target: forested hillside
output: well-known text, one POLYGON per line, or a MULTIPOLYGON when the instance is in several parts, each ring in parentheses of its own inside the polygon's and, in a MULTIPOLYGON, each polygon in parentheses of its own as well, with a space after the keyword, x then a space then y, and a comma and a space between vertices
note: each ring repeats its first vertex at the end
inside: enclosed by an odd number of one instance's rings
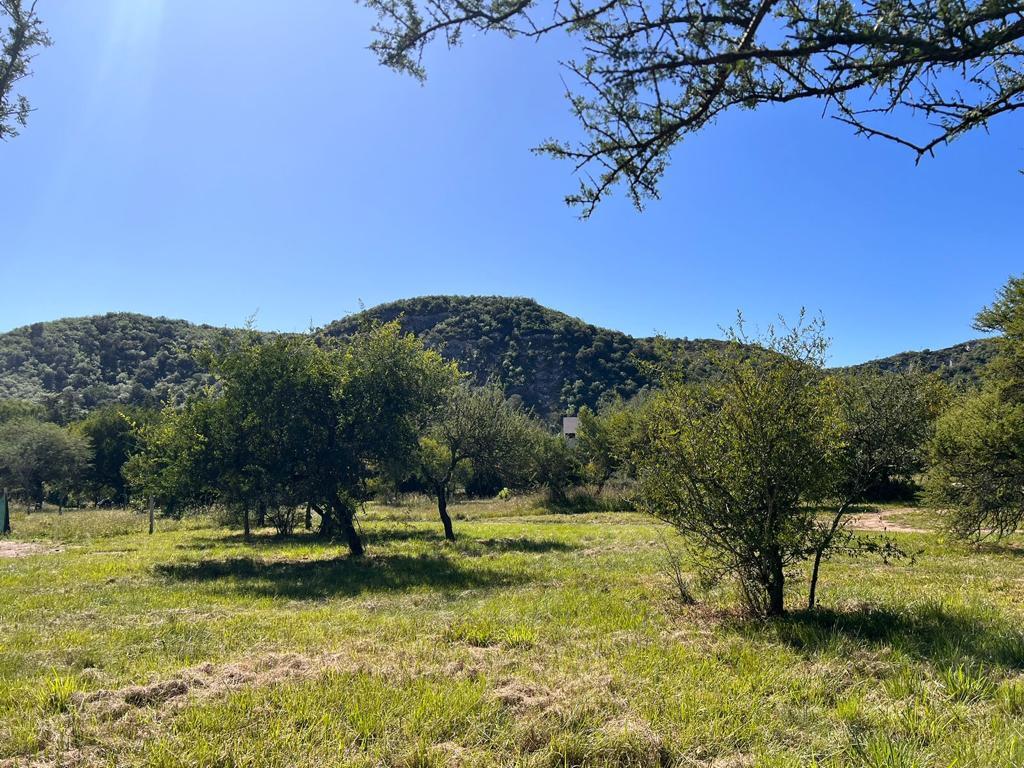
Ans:
POLYGON ((14 398, 47 404, 56 418, 67 420, 79 417, 92 408, 114 401, 139 405, 180 400, 210 379, 192 357, 194 350, 217 333, 217 329, 188 322, 128 313, 110 313, 102 316, 63 319, 19 328, 0 336, 0 398, 14 398))
MULTIPOLYGON (((597 404, 603 396, 620 395, 629 398, 649 383, 645 365, 655 360, 655 340, 633 337, 623 333, 594 326, 525 298, 432 296, 399 301, 372 308, 329 325, 324 332, 331 335, 348 335, 369 319, 387 321, 399 319, 404 329, 420 335, 429 347, 435 348, 481 382, 491 378, 498 380, 509 395, 516 395, 542 415, 597 404)), ((723 343, 711 340, 674 340, 667 342, 687 364, 700 368, 704 351, 723 343)))
POLYGON ((863 363, 854 367, 858 369, 874 369, 886 371, 904 371, 913 369, 928 372, 939 372, 943 379, 953 383, 968 386, 978 383, 980 370, 991 360, 995 353, 995 345, 992 339, 980 338, 938 350, 911 351, 863 363))
MULTIPOLYGON (((422 336, 426 344, 457 362, 479 382, 493 379, 543 417, 599 402, 603 396, 632 396, 650 383, 646 365, 655 359, 655 341, 594 326, 524 298, 432 296, 399 301, 375 307, 327 325, 322 333, 333 336, 348 335, 368 321, 399 319, 404 329, 422 336)), ((127 313, 37 323, 0 335, 0 398, 17 398, 46 404, 57 419, 75 419, 98 405, 114 401, 140 405, 179 400, 210 380, 192 356, 195 350, 223 330, 182 321, 127 313)), ((991 340, 978 340, 935 351, 909 352, 862 364, 859 368, 938 370, 948 380, 974 382, 980 367, 992 356, 991 340)), ((722 341, 685 339, 665 341, 695 379, 705 374, 704 353, 722 341)))

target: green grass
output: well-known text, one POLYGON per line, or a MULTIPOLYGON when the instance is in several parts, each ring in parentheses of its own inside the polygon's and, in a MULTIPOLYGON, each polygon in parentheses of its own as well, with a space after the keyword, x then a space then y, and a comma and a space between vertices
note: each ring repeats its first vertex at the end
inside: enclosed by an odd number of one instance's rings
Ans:
MULTIPOLYGON (((43 553, 0 561, 0 765, 293 766, 750 766, 1020 766, 1024 759, 1024 561, 1019 544, 971 551, 927 534, 898 534, 901 543, 921 553, 913 565, 848 560, 826 564, 819 590, 822 610, 770 622, 742 620, 728 584, 700 593, 697 607, 681 606, 666 562, 665 527, 633 513, 550 514, 533 499, 456 505, 458 543, 446 545, 428 504, 370 509, 361 519, 369 555, 361 562, 303 532, 285 541, 261 530, 250 543, 206 520, 158 521, 156 535, 147 536, 145 516, 117 510, 15 515, 15 538, 44 542, 43 553)), ((790 605, 798 608, 807 584, 794 577, 790 605)))

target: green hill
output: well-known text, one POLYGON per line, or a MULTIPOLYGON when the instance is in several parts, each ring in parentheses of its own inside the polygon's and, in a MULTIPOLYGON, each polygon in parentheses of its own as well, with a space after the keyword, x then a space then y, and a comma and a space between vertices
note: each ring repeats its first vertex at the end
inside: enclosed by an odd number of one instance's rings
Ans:
POLYGON ((179 400, 210 380, 191 355, 194 349, 217 333, 217 329, 188 322, 128 313, 111 313, 101 316, 69 318, 22 327, 0 335, 0 398, 14 398, 49 404, 55 416, 64 420, 75 418, 95 407, 112 401, 142 405, 179 400))
MULTIPOLYGON (((648 384, 645 365, 655 360, 654 338, 635 338, 620 332, 601 328, 524 298, 432 296, 399 301, 373 308, 328 325, 324 332, 330 335, 347 335, 368 319, 387 321, 398 319, 404 329, 420 335, 428 346, 436 349, 482 382, 490 378, 500 381, 508 394, 515 396, 544 416, 586 405, 595 406, 602 397, 617 395, 630 398, 648 384)), ((698 365, 703 352, 723 342, 710 340, 674 340, 670 342, 691 365, 698 365)))
POLYGON ((853 369, 875 369, 885 371, 900 371, 915 370, 927 372, 939 372, 943 379, 955 384, 965 386, 972 386, 978 383, 981 369, 991 360, 995 353, 995 344, 992 338, 980 338, 938 350, 909 351, 863 363, 853 369))
MULTIPOLYGON (((492 378, 542 416, 550 417, 564 411, 598 403, 602 397, 634 395, 650 383, 645 366, 655 359, 655 341, 601 328, 524 298, 431 296, 384 304, 331 323, 321 332, 329 336, 349 335, 369 320, 396 320, 482 382, 492 378)), ((96 406, 111 402, 150 405, 168 401, 177 402, 209 381, 209 377, 194 360, 193 351, 224 330, 183 321, 126 313, 115 313, 32 324, 0 335, 0 398, 17 398, 47 404, 54 415, 63 420, 76 418, 96 406)), ((910 352, 861 364, 858 368, 938 370, 949 380, 971 383, 992 353, 992 340, 978 340, 935 351, 910 352)), ((722 341, 681 339, 665 341, 696 379, 706 374, 705 351, 722 345, 722 341)))

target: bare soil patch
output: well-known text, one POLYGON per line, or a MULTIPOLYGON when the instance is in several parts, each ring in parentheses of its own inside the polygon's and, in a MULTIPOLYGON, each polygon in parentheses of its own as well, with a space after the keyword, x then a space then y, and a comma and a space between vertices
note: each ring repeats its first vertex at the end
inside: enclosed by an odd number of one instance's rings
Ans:
POLYGON ((862 513, 851 516, 850 526, 856 530, 876 532, 907 533, 928 533, 927 529, 904 525, 893 520, 892 516, 903 513, 917 511, 911 508, 897 508, 878 512, 862 513))
POLYGON ((45 546, 37 543, 0 539, 0 558, 18 558, 38 554, 52 553, 61 551, 60 547, 45 546))

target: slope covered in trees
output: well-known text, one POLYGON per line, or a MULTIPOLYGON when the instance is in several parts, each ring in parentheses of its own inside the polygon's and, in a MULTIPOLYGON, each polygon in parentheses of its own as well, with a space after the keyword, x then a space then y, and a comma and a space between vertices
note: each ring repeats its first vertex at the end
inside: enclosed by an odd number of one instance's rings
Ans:
POLYGON ((980 371, 994 356, 996 348, 994 339, 981 338, 965 342, 946 348, 935 350, 908 351, 887 357, 866 362, 854 367, 859 370, 868 370, 905 372, 912 370, 927 373, 938 372, 945 381, 958 385, 973 386, 978 384, 980 371))
MULTIPOLYGON (((428 346, 453 359, 480 383, 493 379, 541 416, 598 404, 602 397, 634 395, 650 383, 645 365, 656 358, 656 341, 594 326, 525 298, 432 296, 399 301, 374 307, 330 324, 322 332, 329 335, 349 335, 369 320, 399 320, 403 329, 420 335, 428 346)), ((67 422, 111 401, 139 405, 179 401, 211 380, 194 358, 194 351, 223 331, 212 327, 130 313, 115 313, 32 324, 0 335, 0 399, 17 399, 46 404, 53 417, 67 422)), ((863 369, 940 371, 945 379, 974 383, 979 369, 992 355, 991 340, 979 340, 936 351, 909 352, 856 366, 863 369)), ((721 341, 683 339, 663 342, 698 379, 706 374, 703 353, 721 341)))
MULTIPOLYGON (((399 320, 404 330, 419 334, 428 346, 455 360, 481 383, 494 378, 510 396, 515 396, 542 415, 594 405, 604 396, 631 397, 650 382, 644 364, 655 361, 655 341, 592 325, 524 298, 435 296, 399 301, 372 308, 329 325, 324 332, 333 335, 348 335, 368 319, 384 321, 399 320)), ((708 340, 673 340, 666 343, 694 366, 699 366, 702 352, 723 342, 708 340)))
POLYGON ((46 404, 54 417, 64 421, 74 419, 99 406, 112 402, 140 405, 151 405, 166 401, 176 402, 211 380, 192 355, 197 348, 214 337, 218 329, 188 322, 128 313, 110 313, 105 315, 32 324, 0 335, 0 399, 17 399, 46 404))

